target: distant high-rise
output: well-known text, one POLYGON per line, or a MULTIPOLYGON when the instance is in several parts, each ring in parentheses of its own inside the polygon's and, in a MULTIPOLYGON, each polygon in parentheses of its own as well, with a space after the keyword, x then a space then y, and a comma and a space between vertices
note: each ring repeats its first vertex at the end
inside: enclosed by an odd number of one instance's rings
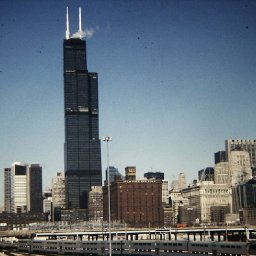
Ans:
POLYGON ((116 179, 117 178, 122 179, 120 180, 124 180, 125 179, 123 175, 121 174, 117 168, 113 166, 109 166, 109 168, 106 168, 105 175, 106 173, 106 179, 104 183, 106 183, 108 180, 108 171, 109 169, 110 182, 114 182, 116 179))
POLYGON ((147 179, 163 180, 164 180, 164 173, 162 172, 146 172, 148 173, 144 173, 144 177, 147 179))
POLYGON ((10 213, 14 212, 14 178, 12 173, 11 168, 5 168, 4 171, 4 208, 6 212, 10 213))
POLYGON ((226 151, 219 151, 214 154, 215 164, 217 164, 221 162, 226 162, 227 160, 226 151))
POLYGON ((70 38, 68 10, 67 11, 67 25, 66 38, 63 43, 64 51, 64 83, 65 141, 65 164, 66 192, 67 208, 73 208, 88 209, 88 196, 92 186, 102 186, 101 153, 99 134, 98 103, 98 77, 97 73, 91 73, 87 70, 86 47, 86 40, 83 40, 83 33, 81 25, 81 9, 79 12, 79 30, 75 37, 70 38))
POLYGON ((41 213, 43 210, 42 185, 42 167, 38 164, 34 164, 28 165, 27 163, 19 162, 14 162, 11 168, 5 168, 4 186, 5 198, 5 211, 9 213, 27 213, 25 212, 41 213))
POLYGON ((12 175, 13 179, 14 199, 13 201, 14 205, 14 212, 18 213, 27 212, 28 210, 28 176, 27 178, 28 172, 28 164, 20 162, 16 162, 12 164, 12 175))
POLYGON ((29 199, 28 203, 29 207, 28 208, 30 212, 37 213, 43 212, 43 204, 42 185, 42 167, 38 164, 31 164, 29 167, 29 174, 28 191, 29 191, 28 195, 29 199))

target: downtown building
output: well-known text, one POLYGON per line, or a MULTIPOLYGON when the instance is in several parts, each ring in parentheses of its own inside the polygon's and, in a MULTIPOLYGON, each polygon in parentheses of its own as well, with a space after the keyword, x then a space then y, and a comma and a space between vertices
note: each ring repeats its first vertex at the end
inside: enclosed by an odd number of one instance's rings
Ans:
MULTIPOLYGON (((136 180, 136 166, 129 166, 125 168, 126 173, 124 182, 117 176, 114 182, 110 184, 110 213, 111 221, 124 223, 131 227, 138 228, 163 227, 164 221, 162 195, 162 188, 163 184, 162 180, 148 179, 150 180, 136 180)), ((103 219, 108 221, 108 187, 106 184, 103 188, 103 219)))
POLYGON ((229 160, 231 151, 234 150, 238 149, 242 149, 248 152, 249 154, 250 159, 250 163, 252 170, 252 175, 255 176, 256 176, 256 141, 255 139, 251 140, 239 139, 229 139, 225 141, 225 149, 227 162, 229 160))
POLYGON ((98 74, 89 72, 87 68, 86 42, 83 38, 83 33, 81 23, 81 9, 79 9, 79 30, 76 37, 70 37, 69 26, 69 18, 67 9, 67 23, 66 38, 63 43, 64 55, 64 91, 65 135, 65 169, 66 191, 66 207, 69 209, 88 209, 89 196, 92 186, 102 186, 101 155, 101 147, 99 137, 98 95, 98 74))
POLYGON ((27 163, 19 162, 14 162, 10 168, 4 168, 4 194, 5 212, 10 213, 42 213, 43 211, 42 181, 42 167, 38 164, 34 164, 28 165, 27 163))

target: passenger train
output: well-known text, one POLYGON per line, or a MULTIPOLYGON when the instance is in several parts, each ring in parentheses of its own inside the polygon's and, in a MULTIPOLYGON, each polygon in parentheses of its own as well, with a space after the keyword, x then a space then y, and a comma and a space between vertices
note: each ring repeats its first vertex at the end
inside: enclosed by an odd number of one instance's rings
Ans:
MULTIPOLYGON (((236 242, 198 241, 176 240, 133 240, 135 241, 127 240, 113 240, 111 243, 111 247, 112 255, 135 255, 156 256, 154 255, 163 256, 167 256, 174 255, 172 256, 198 254, 221 255, 256 255, 256 241, 244 242, 236 242)), ((68 255, 108 255, 109 241, 99 241, 59 240, 37 240, 21 239, 16 244, 18 252, 19 251, 34 253, 67 254, 68 255)))

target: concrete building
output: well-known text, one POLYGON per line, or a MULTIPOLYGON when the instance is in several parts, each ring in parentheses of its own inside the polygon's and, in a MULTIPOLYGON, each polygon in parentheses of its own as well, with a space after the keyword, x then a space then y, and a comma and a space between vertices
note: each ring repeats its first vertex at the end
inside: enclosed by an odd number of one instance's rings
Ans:
POLYGON ((196 224, 198 219, 200 218, 200 213, 197 207, 185 206, 179 206, 178 211, 178 224, 182 224, 183 228, 185 226, 191 226, 196 224))
MULTIPOLYGON (((163 218, 162 195, 162 181, 154 180, 132 180, 120 181, 120 180, 111 184, 110 190, 111 204, 111 221, 119 221, 127 224, 131 227, 141 228, 152 227, 163 227, 163 218)), ((104 186, 103 191, 103 216, 104 220, 108 220, 108 190, 107 186, 104 186)))
POLYGON ((169 191, 168 186, 169 188, 168 181, 166 180, 162 180, 162 203, 165 204, 169 204, 169 191))
POLYGON ((103 216, 103 191, 101 186, 94 186, 90 192, 89 193, 89 220, 92 221, 97 221, 102 220, 103 216))
POLYGON ((178 178, 178 179, 173 180, 171 183, 171 189, 177 190, 181 190, 186 187, 186 177, 185 173, 179 173, 178 178))
POLYGON ((183 173, 179 173, 178 180, 178 185, 180 190, 184 189, 185 188, 187 184, 186 180, 186 176, 185 173, 181 172, 183 173))
POLYGON ((176 226, 178 222, 179 208, 181 206, 188 206, 189 204, 189 203, 188 199, 183 197, 181 191, 181 190, 172 189, 169 194, 169 200, 171 209, 172 207, 171 216, 171 224, 172 226, 176 226))
POLYGON ((212 206, 232 206, 232 193, 230 188, 225 184, 216 184, 212 181, 202 181, 193 186, 188 187, 182 190, 182 196, 188 199, 189 206, 196 207, 200 214, 199 221, 202 223, 211 223, 211 212, 210 210, 212 206))
POLYGON ((214 225, 225 225, 226 223, 226 215, 230 213, 231 209, 230 210, 230 206, 212 206, 210 207, 211 219, 211 223, 214 225))
POLYGON ((252 178, 252 172, 249 153, 245 150, 241 149, 237 149, 235 150, 231 150, 229 153, 229 170, 231 179, 230 181, 230 185, 233 186, 244 182, 252 178))
POLYGON ((225 141, 225 146, 227 158, 227 160, 229 160, 231 151, 233 150, 240 149, 246 150, 249 154, 250 160, 250 166, 252 167, 256 167, 256 140, 252 140, 230 139, 225 141))
POLYGON ((215 164, 214 173, 214 178, 215 184, 230 184, 230 180, 229 163, 227 162, 217 162, 219 163, 215 164))
POLYGON ((54 207, 59 207, 63 209, 64 209, 66 205, 65 194, 65 173, 63 172, 58 172, 56 178, 55 176, 52 180, 52 202, 54 207))

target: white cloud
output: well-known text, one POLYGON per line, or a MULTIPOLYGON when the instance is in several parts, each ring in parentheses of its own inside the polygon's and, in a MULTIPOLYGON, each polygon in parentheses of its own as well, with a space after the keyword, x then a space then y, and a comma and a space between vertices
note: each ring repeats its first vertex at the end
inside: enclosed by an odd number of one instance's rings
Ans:
POLYGON ((72 35, 72 38, 83 38, 85 37, 89 39, 89 38, 93 37, 93 36, 98 29, 99 31, 99 26, 94 27, 96 28, 88 28, 84 29, 86 30, 78 31, 72 35))

